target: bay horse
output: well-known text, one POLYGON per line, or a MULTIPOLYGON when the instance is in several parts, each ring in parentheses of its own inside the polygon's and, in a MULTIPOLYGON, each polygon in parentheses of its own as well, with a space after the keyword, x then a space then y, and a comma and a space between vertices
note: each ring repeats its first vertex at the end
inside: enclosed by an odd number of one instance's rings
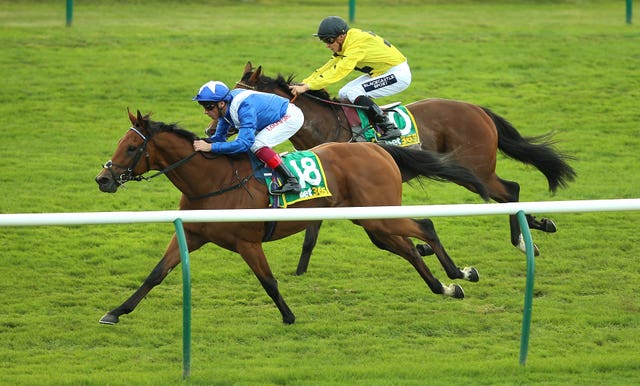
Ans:
MULTIPOLYGON (((229 156, 193 151, 193 141, 198 138, 194 134, 175 125, 152 121, 149 114, 142 116, 138 110, 136 116, 129 112, 131 127, 119 141, 116 150, 95 179, 101 191, 113 193, 127 181, 146 179, 143 174, 151 170, 159 170, 155 175, 165 174, 181 193, 180 210, 263 208, 269 207, 269 195, 266 185, 255 177, 248 154, 229 156)), ((402 204, 402 172, 420 175, 427 178, 450 181, 467 186, 488 201, 488 192, 477 177, 469 170, 456 164, 451 158, 434 153, 369 143, 334 143, 312 148, 323 164, 330 196, 297 203, 291 207, 393 206, 402 204), (371 163, 376 165, 375 172, 371 172, 371 163)), ((263 241, 277 240, 304 230, 309 222, 297 221, 293 222, 279 222, 267 233, 267 223, 260 222, 212 223, 185 223, 184 228, 188 250, 193 251, 210 242, 241 255, 281 313, 284 324, 293 324, 296 318, 281 296, 262 247, 263 241)), ((374 245, 403 257, 414 267, 433 293, 463 299, 464 293, 459 284, 443 285, 429 270, 410 238, 415 237, 431 245, 449 278, 479 281, 477 270, 472 267, 461 269, 456 266, 443 247, 430 220, 394 219, 380 219, 362 220, 355 219, 351 222, 362 226, 374 245)), ((130 313, 153 287, 161 283, 166 276, 181 260, 175 233, 162 258, 135 293, 119 306, 99 319, 102 324, 116 324, 121 315, 130 313)))
MULTIPOLYGON (((536 137, 524 137, 505 119, 487 108, 461 101, 442 99, 424 99, 405 105, 414 117, 418 127, 422 150, 450 154, 462 165, 472 170, 489 190, 490 197, 498 203, 519 201, 520 186, 517 182, 501 179, 496 173, 496 157, 498 150, 510 158, 535 167, 546 177, 550 192, 555 193, 557 189, 566 187, 569 181, 574 180, 576 173, 566 160, 573 158, 556 151, 553 146, 552 132, 536 137)), ((295 78, 291 75, 286 79, 280 74, 274 79, 263 74, 261 65, 255 70, 250 62, 246 63, 241 80, 235 86, 281 95, 290 99, 304 112, 305 120, 302 128, 289 140, 297 150, 307 149, 325 142, 349 142, 355 140, 340 102, 331 99, 325 90, 307 92, 295 99, 288 88, 295 78)), ((307 229, 296 274, 300 275, 306 272, 311 254, 317 240, 321 222, 316 222, 307 229)), ((511 243, 523 252, 526 251, 517 217, 511 214, 509 218, 511 243)), ((552 220, 545 218, 537 219, 532 215, 526 214, 529 228, 551 233, 556 232, 556 226, 552 220)), ((432 253, 427 246, 419 246, 423 256, 432 253)), ((404 174, 404 182, 414 177, 404 174)), ((534 245, 535 255, 539 254, 538 247, 534 245)))

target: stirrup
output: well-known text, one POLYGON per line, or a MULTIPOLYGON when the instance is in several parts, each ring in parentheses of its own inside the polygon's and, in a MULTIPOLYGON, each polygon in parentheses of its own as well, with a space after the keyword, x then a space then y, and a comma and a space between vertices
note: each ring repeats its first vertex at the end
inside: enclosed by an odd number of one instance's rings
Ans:
POLYGON ((398 138, 402 135, 400 130, 397 128, 393 128, 386 131, 381 135, 380 134, 379 140, 388 140, 398 138))
POLYGON ((276 194, 280 194, 292 192, 293 193, 298 193, 302 190, 299 183, 296 179, 288 178, 283 185, 277 188, 271 190, 271 193, 276 194))

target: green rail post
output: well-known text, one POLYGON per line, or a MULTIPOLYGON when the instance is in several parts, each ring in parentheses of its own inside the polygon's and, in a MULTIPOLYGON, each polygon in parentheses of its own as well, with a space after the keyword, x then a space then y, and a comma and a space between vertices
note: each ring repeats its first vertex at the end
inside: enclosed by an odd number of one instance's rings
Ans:
POLYGON ((190 271, 189 254, 182 222, 182 220, 178 218, 174 222, 181 258, 183 282, 183 379, 189 378, 191 371, 191 286, 190 271))
POLYGON ((354 0, 349 0, 349 22, 352 23, 355 19, 355 7, 356 1, 354 0))
POLYGON ((73 17, 73 0, 67 0, 66 3, 66 25, 67 27, 71 26, 73 17))
POLYGON ((626 0, 626 22, 627 24, 631 24, 632 22, 632 6, 633 0, 626 0))
POLYGON ((524 301, 523 319, 519 362, 523 367, 526 363, 529 340, 531 319, 534 281, 534 251, 532 239, 530 231, 524 211, 518 211, 517 216, 522 234, 525 242, 526 250, 527 264, 526 287, 524 301))

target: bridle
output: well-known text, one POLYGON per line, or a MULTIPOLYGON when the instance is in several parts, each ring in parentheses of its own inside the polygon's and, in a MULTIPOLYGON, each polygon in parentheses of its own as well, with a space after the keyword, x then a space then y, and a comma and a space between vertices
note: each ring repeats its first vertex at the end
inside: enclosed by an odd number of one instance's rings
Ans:
POLYGON ((149 154, 147 150, 147 145, 151 137, 151 136, 148 137, 143 134, 133 126, 128 129, 132 131, 142 138, 143 142, 142 146, 139 147, 129 167, 114 163, 109 159, 102 167, 110 171, 110 173, 117 185, 121 186, 129 181, 135 181, 148 180, 167 173, 184 164, 193 158, 197 153, 195 151, 186 157, 176 162, 148 177, 141 175, 136 175, 134 171, 138 163, 144 155, 147 165, 147 170, 150 170, 149 158, 149 154), (118 175, 113 169, 114 166, 125 171, 118 175))
MULTIPOLYGON (((129 167, 113 163, 111 159, 102 166, 109 171, 116 184, 120 186, 129 181, 135 181, 148 180, 167 173, 177 168, 190 161, 199 152, 195 151, 187 156, 152 175, 148 177, 141 175, 136 175, 133 171, 144 154, 147 164, 147 170, 150 170, 149 158, 149 154, 146 148, 151 136, 147 137, 134 127, 130 127, 130 130, 134 132, 143 139, 143 143, 137 151, 129 167), (113 166, 126 171, 118 175, 113 171, 113 166)), ((252 174, 240 179, 237 169, 234 176, 238 183, 232 185, 213 192, 203 194, 194 196, 187 196, 188 199, 194 201, 223 194, 242 187, 251 197, 251 194, 246 186, 247 182, 254 176, 252 174)))

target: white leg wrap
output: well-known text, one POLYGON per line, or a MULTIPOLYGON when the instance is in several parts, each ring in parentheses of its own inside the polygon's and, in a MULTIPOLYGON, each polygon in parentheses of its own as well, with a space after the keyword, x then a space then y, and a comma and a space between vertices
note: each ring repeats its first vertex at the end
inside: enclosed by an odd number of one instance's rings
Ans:
POLYGON ((520 232, 519 236, 519 240, 518 243, 517 248, 524 253, 526 253, 526 247, 523 236, 520 232))
POLYGON ((466 279, 468 280, 470 276, 473 271, 473 268, 471 267, 466 267, 461 270, 462 271, 464 275, 464 279, 466 279))
POLYGON ((455 288, 454 284, 452 284, 448 286, 444 286, 443 284, 443 291, 444 289, 443 295, 446 296, 452 297, 453 296, 455 292, 455 288))
MULTIPOLYGON (((520 251, 526 254, 526 247, 524 239, 522 233, 520 233, 519 237, 519 241, 517 247, 520 251)), ((539 254, 539 250, 538 246, 534 243, 533 246, 534 256, 538 256, 539 254)))

